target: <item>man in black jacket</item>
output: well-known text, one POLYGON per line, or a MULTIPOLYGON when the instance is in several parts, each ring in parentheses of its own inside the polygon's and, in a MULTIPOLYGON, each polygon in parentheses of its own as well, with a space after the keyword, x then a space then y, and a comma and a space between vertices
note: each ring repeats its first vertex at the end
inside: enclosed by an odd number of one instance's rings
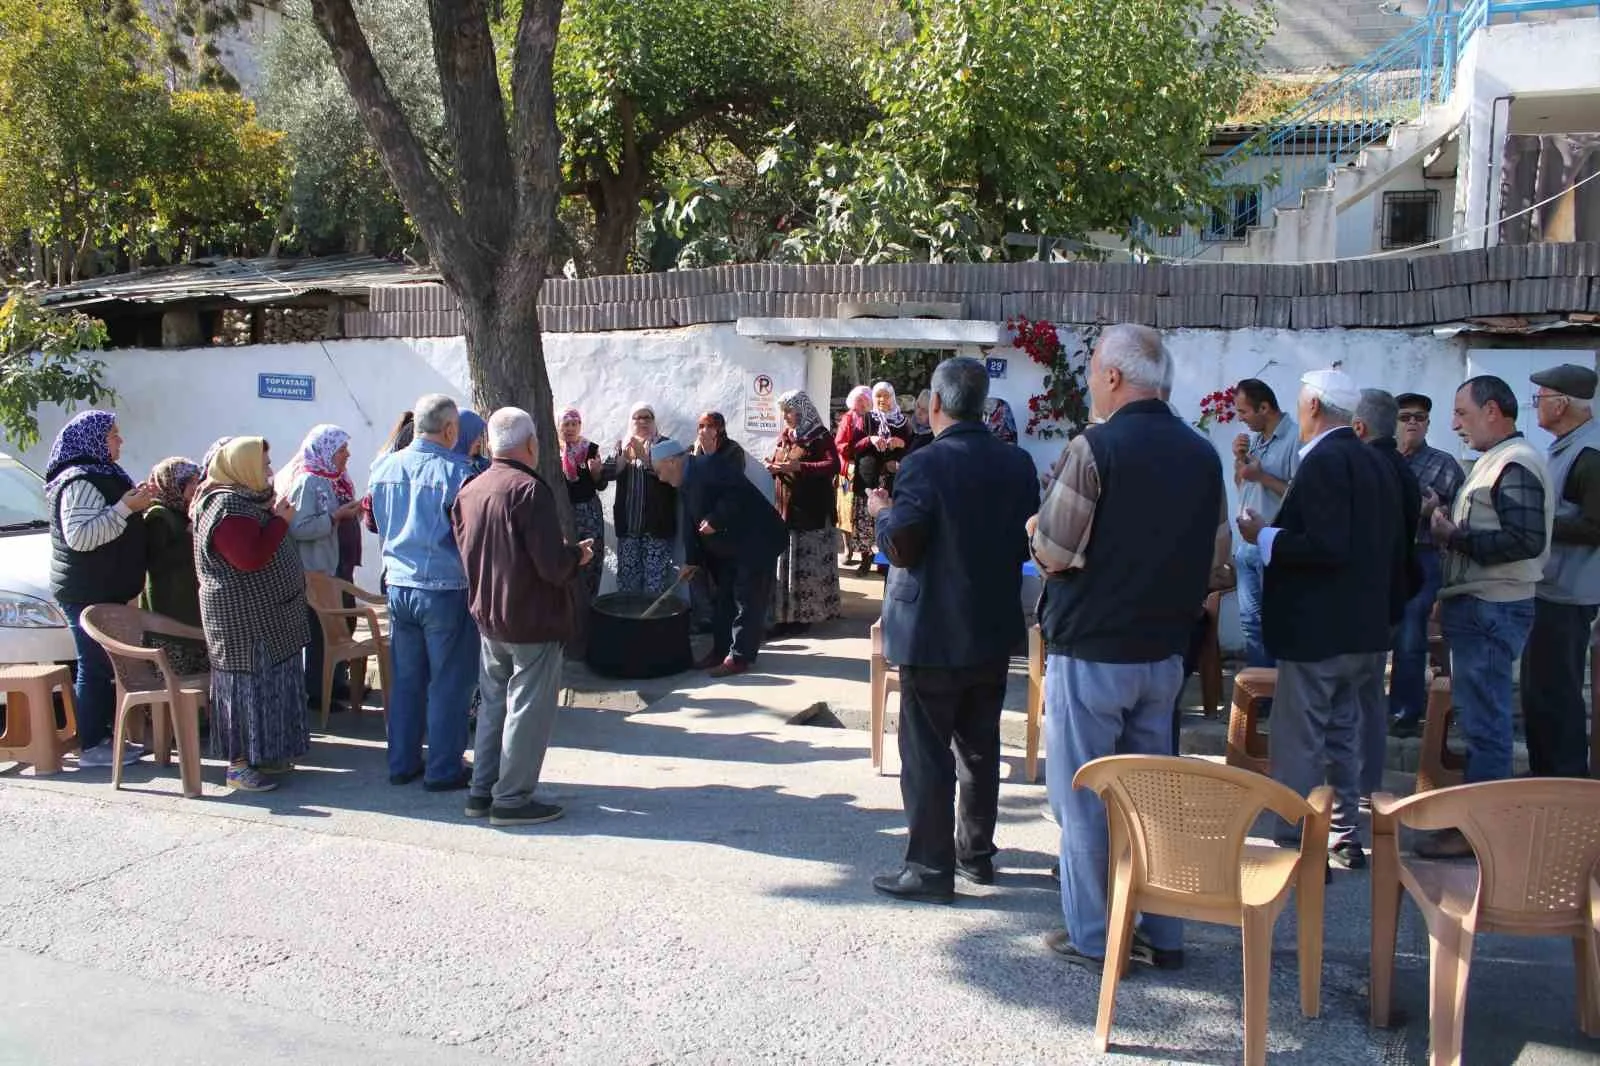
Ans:
POLYGON ((684 579, 690 580, 703 565, 710 573, 714 588, 712 653, 698 664, 716 678, 746 673, 755 660, 764 635, 766 615, 777 559, 787 544, 787 532, 781 516, 758 488, 717 454, 691 458, 681 444, 664 438, 651 449, 651 463, 661 481, 681 489, 686 522, 684 579))
MULTIPOLYGON (((1347 374, 1334 368, 1304 374, 1298 407, 1301 444, 1299 469, 1272 527, 1249 509, 1237 521, 1242 537, 1260 547, 1264 563, 1263 632, 1268 649, 1279 662, 1269 750, 1273 777, 1303 797, 1326 780, 1335 791, 1329 853, 1341 864, 1354 869, 1367 865, 1359 838, 1361 685, 1381 666, 1389 646, 1395 568, 1402 557, 1395 543, 1401 528, 1399 496, 1392 473, 1378 453, 1362 444, 1350 427, 1361 394, 1347 374)), ((1298 829, 1280 821, 1275 836, 1287 846, 1297 842, 1298 829)))
POLYGON ((898 737, 902 763, 901 788, 909 829, 903 869, 873 879, 874 890, 898 898, 938 903, 953 900, 954 875, 983 885, 993 882, 1000 756, 1000 719, 1011 650, 1024 638, 1020 573, 1027 556, 1025 527, 1038 505, 1038 485, 1031 461, 1021 449, 998 440, 981 421, 989 380, 982 361, 959 357, 942 362, 933 373, 930 411, 934 440, 903 460, 890 499, 880 489, 869 498, 879 548, 892 563, 885 586, 882 621, 885 657, 899 667, 902 705, 898 737), (956 812, 956 779, 962 784, 956 812))
MULTIPOLYGON (((1399 407, 1393 395, 1382 389, 1363 389, 1352 427, 1358 438, 1381 457, 1391 473, 1393 485, 1399 494, 1401 525, 1390 595, 1391 648, 1396 627, 1401 623, 1408 603, 1422 588, 1424 577, 1417 555, 1416 535, 1422 516, 1422 498, 1418 480, 1406 458, 1399 451, 1397 439, 1399 407)), ((1361 791, 1364 796, 1382 790, 1388 734, 1388 710, 1382 661, 1362 687, 1360 720, 1362 759, 1361 791)))

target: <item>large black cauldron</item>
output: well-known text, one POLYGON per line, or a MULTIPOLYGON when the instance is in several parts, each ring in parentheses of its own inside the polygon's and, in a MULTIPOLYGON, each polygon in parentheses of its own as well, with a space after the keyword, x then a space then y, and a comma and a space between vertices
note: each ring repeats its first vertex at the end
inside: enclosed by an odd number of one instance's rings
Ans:
POLYGON ((625 679, 654 678, 688 670, 692 664, 690 644, 690 616, 688 606, 676 596, 670 598, 649 618, 641 617, 655 601, 655 596, 626 593, 613 593, 596 598, 592 603, 586 656, 589 666, 602 675, 625 679))

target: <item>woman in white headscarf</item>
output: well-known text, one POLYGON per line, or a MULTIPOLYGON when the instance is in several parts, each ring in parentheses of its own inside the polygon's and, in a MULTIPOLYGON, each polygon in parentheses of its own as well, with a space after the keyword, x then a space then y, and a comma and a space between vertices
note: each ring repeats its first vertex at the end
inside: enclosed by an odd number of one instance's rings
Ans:
MULTIPOLYGON (((278 494, 295 508, 289 534, 305 570, 351 580, 360 559, 360 505, 348 474, 350 433, 335 425, 322 423, 312 428, 291 460, 273 481, 278 494)), ((309 639, 304 652, 307 700, 321 700, 324 637, 319 618, 308 606, 309 639)), ((348 668, 342 666, 334 687, 334 699, 349 700, 348 668)))
POLYGON ((851 444, 855 462, 855 475, 853 479, 853 520, 855 525, 857 548, 863 553, 857 573, 864 576, 872 569, 876 552, 875 523, 866 506, 867 494, 878 487, 892 492, 893 474, 904 457, 912 437, 911 423, 899 406, 893 385, 881 380, 871 390, 871 407, 867 414, 864 427, 851 444))
POLYGON ((839 578, 834 549, 836 541, 833 479, 838 467, 838 450, 811 398, 804 391, 794 390, 780 396, 779 403, 786 425, 766 466, 774 478, 777 508, 788 530, 788 545, 779 559, 774 601, 775 626, 767 634, 775 638, 804 632, 811 624, 836 618, 840 610, 839 578))
POLYGON ((664 591, 670 582, 677 531, 678 491, 657 477, 650 458, 651 446, 663 439, 658 429, 654 410, 648 403, 637 403, 630 412, 632 436, 617 445, 617 452, 601 468, 604 481, 617 481, 613 518, 618 548, 618 592, 657 595, 664 591))

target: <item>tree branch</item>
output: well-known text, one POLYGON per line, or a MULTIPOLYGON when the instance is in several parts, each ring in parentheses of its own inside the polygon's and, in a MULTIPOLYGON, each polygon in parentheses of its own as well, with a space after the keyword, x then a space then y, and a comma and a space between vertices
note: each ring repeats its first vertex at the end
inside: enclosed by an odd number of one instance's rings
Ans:
POLYGON ((512 81, 511 146, 517 202, 516 220, 513 229, 514 257, 519 263, 538 257, 540 274, 534 286, 534 296, 548 264, 542 260, 548 256, 555 230, 558 203, 562 195, 560 160, 561 140, 556 118, 556 101, 553 83, 553 66, 563 0, 523 0, 514 46, 512 81))
POLYGON ((428 4, 436 65, 439 71, 445 130, 449 138, 458 176, 456 184, 461 214, 472 240, 482 251, 501 254, 510 235, 505 224, 513 217, 516 194, 497 64, 485 0, 431 0, 428 4))
POLYGON ((367 131, 378 148, 380 159, 409 214, 416 222, 429 247, 447 273, 471 266, 474 258, 465 225, 452 204, 446 188, 431 166, 419 141, 392 94, 376 62, 350 0, 313 0, 312 13, 319 32, 330 48, 367 131))
POLYGON ((667 141, 692 125, 723 110, 738 109, 752 114, 769 103, 770 96, 759 87, 719 94, 662 119, 652 131, 639 139, 639 151, 642 159, 648 159, 667 141))

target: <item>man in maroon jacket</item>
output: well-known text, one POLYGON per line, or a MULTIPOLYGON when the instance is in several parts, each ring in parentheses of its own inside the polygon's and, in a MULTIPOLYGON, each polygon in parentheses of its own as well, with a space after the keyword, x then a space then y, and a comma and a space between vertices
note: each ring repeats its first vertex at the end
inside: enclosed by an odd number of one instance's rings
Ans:
POLYGON ((480 706, 472 778, 465 813, 470 817, 489 817, 491 826, 534 825, 561 817, 563 808, 535 800, 534 795, 555 722, 564 645, 573 631, 572 587, 580 568, 592 558, 593 541, 566 544, 559 523, 553 491, 537 474, 538 446, 533 417, 519 408, 501 408, 489 418, 487 434, 493 460, 489 468, 464 484, 451 516, 468 580, 470 613, 481 631, 480 706))

